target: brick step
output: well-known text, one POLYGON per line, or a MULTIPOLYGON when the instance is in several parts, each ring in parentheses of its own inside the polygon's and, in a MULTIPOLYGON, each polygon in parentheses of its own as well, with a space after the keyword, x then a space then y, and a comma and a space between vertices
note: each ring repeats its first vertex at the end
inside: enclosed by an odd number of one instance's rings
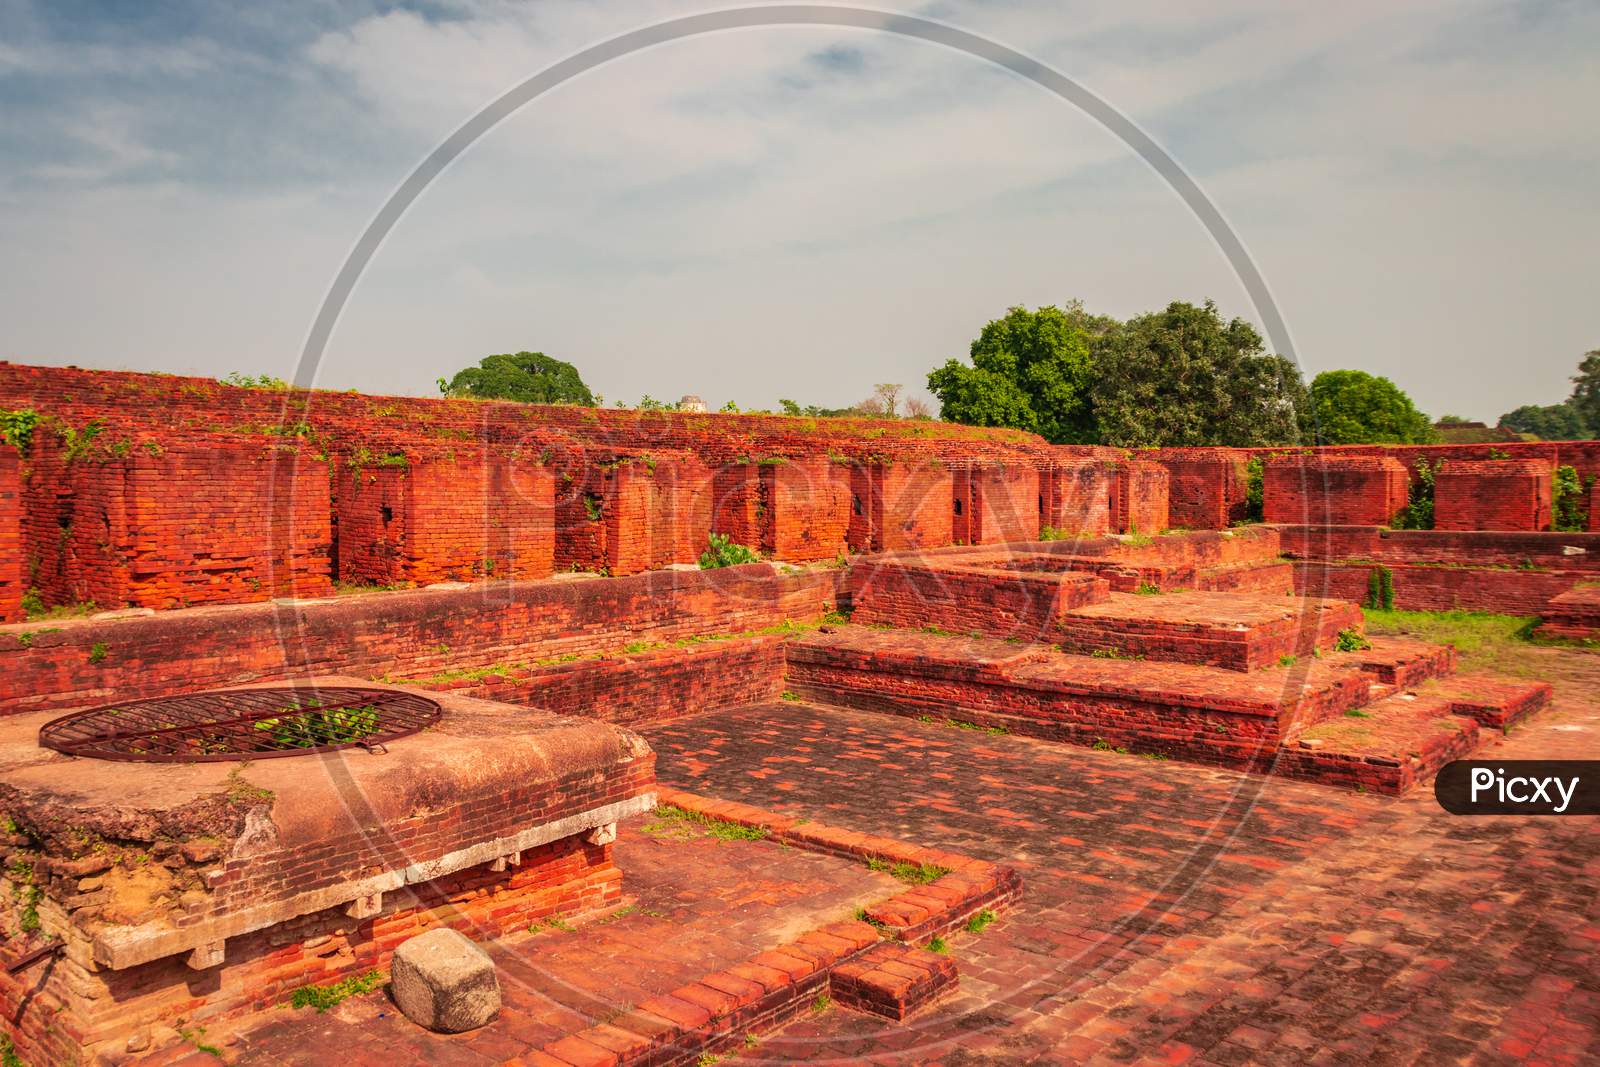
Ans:
POLYGON ((1291 562, 1278 559, 1269 559, 1243 562, 1200 570, 1196 575, 1195 588, 1205 591, 1254 592, 1284 595, 1291 594, 1294 589, 1294 571, 1291 562))
POLYGON ((900 1022, 955 991, 959 980, 956 965, 948 956, 901 942, 886 941, 874 946, 855 958, 834 968, 830 977, 830 991, 834 1000, 844 1007, 900 1022))
POLYGON ((1112 593, 1106 601, 1069 610, 1058 621, 1056 631, 1062 648, 1070 652, 1206 665, 1237 671, 1252 671, 1279 664, 1288 657, 1297 657, 1332 648, 1341 629, 1363 630, 1364 620, 1359 608, 1349 602, 1251 593, 1185 591, 1152 595, 1112 593))
POLYGON ((1294 742, 1284 745, 1272 770, 1273 774, 1398 796, 1435 774, 1445 763, 1465 757, 1480 746, 1484 733, 1474 718, 1456 713, 1449 697, 1401 692, 1304 730, 1294 742))
POLYGON ((1584 580, 1569 590, 1551 598, 1541 613, 1542 618, 1536 632, 1541 637, 1588 641, 1600 639, 1600 583, 1584 580))
POLYGON ((1424 685, 1418 692, 1423 695, 1443 698, 1449 702, 1453 713, 1471 718, 1484 728, 1504 730, 1547 706, 1552 698, 1553 689, 1549 683, 1519 681, 1478 674, 1459 674, 1424 685))
POLYGON ((1374 676, 1378 681, 1402 689, 1414 686, 1430 679, 1444 677, 1455 673, 1456 650, 1450 645, 1438 645, 1401 638, 1371 639, 1371 649, 1352 653, 1362 670, 1374 676))

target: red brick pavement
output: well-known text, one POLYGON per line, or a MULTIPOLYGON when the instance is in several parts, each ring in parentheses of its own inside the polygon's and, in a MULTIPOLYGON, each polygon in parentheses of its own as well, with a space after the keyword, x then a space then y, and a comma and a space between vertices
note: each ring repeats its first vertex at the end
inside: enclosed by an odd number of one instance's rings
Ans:
MULTIPOLYGON (((1453 818, 1439 811, 1427 787, 1399 800, 911 721, 788 704, 725 711, 650 728, 662 779, 692 790, 1009 863, 1023 872, 1024 899, 988 931, 950 939, 961 973, 960 994, 902 1025, 835 1009, 803 1019, 731 1063, 1252 1063, 1379 1064, 1600 1062, 1600 823, 1594 818, 1453 818)), ((1568 697, 1485 752, 1484 756, 1600 758, 1600 705, 1568 697)))
MULTIPOLYGON (((571 932, 555 928, 501 940, 488 946, 497 961, 505 1008, 495 1023, 473 1033, 454 1036, 433 1035, 405 1021, 382 991, 351 999, 327 1014, 289 1010, 222 1047, 227 1058, 242 1064, 398 1067, 415 1063, 481 1065, 501 1063, 622 1013, 629 1007, 713 971, 732 966, 807 931, 851 917, 856 909, 901 892, 904 884, 859 862, 760 841, 712 839, 698 826, 647 833, 641 829, 658 823, 651 815, 624 822, 616 850, 628 905, 617 918, 588 923, 571 932)), ((219 1062, 207 1055, 181 1048, 149 1062, 197 1067, 219 1062)))

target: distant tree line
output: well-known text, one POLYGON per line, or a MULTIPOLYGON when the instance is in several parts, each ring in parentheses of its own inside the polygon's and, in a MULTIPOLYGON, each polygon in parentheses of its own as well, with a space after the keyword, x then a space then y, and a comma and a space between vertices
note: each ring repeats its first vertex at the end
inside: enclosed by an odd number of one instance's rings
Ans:
POLYGON ((1600 348, 1586 353, 1572 378, 1573 391, 1567 400, 1551 405, 1526 405, 1500 416, 1499 425, 1514 432, 1533 435, 1546 440, 1588 440, 1600 435, 1600 348))
POLYGON ((952 359, 929 373, 928 383, 948 421, 1033 430, 1055 443, 1105 444, 1126 447, 1187 446, 1264 446, 1300 443, 1417 443, 1434 440, 1431 423, 1390 380, 1353 370, 1324 372, 1307 387, 1297 367, 1287 358, 1266 352, 1257 330, 1240 318, 1225 321, 1212 301, 1200 306, 1182 302, 1124 321, 1089 313, 1075 300, 1064 307, 1016 308, 985 326, 969 348, 970 363, 952 359))

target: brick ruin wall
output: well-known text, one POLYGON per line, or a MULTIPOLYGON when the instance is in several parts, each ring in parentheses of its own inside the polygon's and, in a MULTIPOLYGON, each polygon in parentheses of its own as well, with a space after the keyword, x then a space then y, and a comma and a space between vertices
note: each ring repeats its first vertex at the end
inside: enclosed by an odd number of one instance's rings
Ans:
POLYGON ((1263 475, 1264 514, 1266 522, 1310 525, 1341 524, 1388 525, 1406 505, 1409 498, 1409 478, 1405 468, 1395 459, 1378 456, 1327 457, 1317 453, 1270 457, 1266 462, 1263 475))
POLYGON ((1114 482, 1111 504, 1111 519, 1114 530, 1124 533, 1158 534, 1170 526, 1168 497, 1170 476, 1165 468, 1157 463, 1139 460, 1127 460, 1118 465, 1114 482))
POLYGON ((23 618, 22 599, 26 586, 23 562, 22 531, 23 508, 20 458, 13 448, 0 443, 0 624, 18 622, 23 618))
POLYGON ((293 441, 207 437, 168 446, 152 440, 127 440, 78 454, 61 437, 36 431, 26 463, 29 472, 23 487, 22 562, 28 582, 48 604, 92 603, 105 607, 171 608, 265 600, 277 596, 327 596, 331 591, 331 511, 326 467, 307 449, 293 441))
POLYGON ((622 874, 614 862, 613 845, 586 845, 573 836, 524 853, 521 865, 499 873, 485 863, 385 897, 382 912, 366 919, 352 919, 338 906, 229 940, 225 962, 202 977, 177 956, 117 971, 87 965, 87 945, 70 945, 39 983, 37 966, 13 975, 0 970, 0 1009, 7 1019, 18 1019, 17 1046, 26 1063, 76 1063, 80 1048, 94 1048, 115 1056, 141 1044, 162 1043, 164 1029, 207 1027, 282 1005, 296 988, 331 983, 376 969, 387 971, 396 948, 410 938, 435 927, 449 927, 481 942, 556 917, 573 921, 622 903, 622 874))
POLYGON ((239 605, 129 619, 65 620, 42 627, 12 626, 0 639, 0 714, 88 705, 113 699, 132 699, 309 674, 422 677, 444 672, 617 650, 635 642, 667 642, 714 633, 743 633, 819 616, 835 602, 835 571, 778 575, 768 563, 706 571, 660 571, 607 581, 583 578, 539 583, 486 583, 467 588, 385 593, 296 605, 239 605))
POLYGON ((762 464, 757 468, 760 511, 758 518, 759 539, 754 542, 766 553, 780 559, 799 562, 834 559, 848 548, 851 513, 851 486, 849 469, 826 458, 814 457, 790 462, 762 464))
POLYGON ((1294 561, 1296 592, 1365 602, 1370 575, 1380 567, 1389 569, 1397 607, 1409 610, 1478 610, 1525 616, 1541 614, 1552 599, 1582 582, 1600 580, 1600 534, 1472 531, 1391 530, 1368 526, 1323 527, 1280 527, 1282 552, 1294 561))
POLYGON ((850 468, 851 515, 846 537, 853 551, 898 551, 945 546, 953 543, 954 478, 951 471, 941 466, 901 464, 864 464, 850 468))
POLYGON ((1170 478, 1168 493, 1169 522, 1172 526, 1187 529, 1224 529, 1247 518, 1248 475, 1246 454, 1238 450, 1219 448, 1196 448, 1192 449, 1164 449, 1153 453, 1152 458, 1168 471, 1170 478))
POLYGON ((863 579, 851 589, 852 621, 918 629, 930 627, 957 634, 979 633, 1029 641, 1050 641, 1063 614, 1071 609, 1105 600, 1111 590, 1107 581, 1082 573, 1021 572, 985 566, 981 558, 968 562, 948 562, 936 567, 890 561, 863 570, 863 579))
POLYGON ((1115 464, 1089 459, 1072 459, 1043 465, 1040 475, 1041 489, 1044 500, 1042 526, 1049 526, 1058 537, 1098 537, 1112 531, 1112 502, 1117 469, 1115 464))
POLYGON ((1434 471, 1435 489, 1434 529, 1457 531, 1537 531, 1550 529, 1552 521, 1552 466, 1535 460, 1496 460, 1474 461, 1451 460, 1434 471))
POLYGON ((954 543, 979 545, 1034 540, 1039 536, 1044 504, 1038 469, 1018 464, 985 464, 955 469, 952 473, 953 493, 951 530, 954 543))
POLYGON ((592 718, 632 727, 712 710, 774 701, 783 693, 784 639, 776 634, 649 650, 596 659, 509 670, 481 679, 422 683, 424 687, 445 689, 468 695, 575 717, 592 718))

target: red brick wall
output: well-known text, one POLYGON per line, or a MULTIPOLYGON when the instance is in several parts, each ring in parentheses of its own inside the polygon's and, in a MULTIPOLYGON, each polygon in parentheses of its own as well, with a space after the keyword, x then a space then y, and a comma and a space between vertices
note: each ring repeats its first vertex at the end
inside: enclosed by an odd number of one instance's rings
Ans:
POLYGON ((1108 533, 1112 528, 1111 513, 1117 470, 1115 463, 1091 459, 1060 461, 1046 465, 1041 471, 1041 488, 1045 501, 1043 524, 1064 535, 1095 537, 1108 533))
MULTIPOLYGON (((1389 562, 1396 607, 1403 610, 1426 611, 1464 610, 1529 616, 1541 614, 1552 598, 1571 589, 1579 579, 1573 573, 1419 566, 1389 562)), ((1368 594, 1368 580, 1374 564, 1306 561, 1295 563, 1295 588, 1299 594, 1364 602, 1368 594)))
POLYGON ((1163 449, 1151 455, 1169 471, 1169 521, 1172 526, 1190 529, 1223 529, 1246 518, 1248 479, 1246 468, 1247 455, 1239 450, 1219 448, 1196 449, 1163 449))
POLYGON ((448 682, 434 687, 574 717, 595 718, 630 727, 713 710, 772 701, 784 691, 784 638, 775 635, 710 642, 682 648, 655 649, 632 654, 511 671, 476 681, 448 682))
POLYGON ((336 459, 334 470, 334 492, 337 518, 336 573, 341 581, 392 584, 411 581, 410 526, 411 522, 410 489, 411 467, 381 466, 355 467, 346 459, 336 459))
POLYGON ((1496 460, 1474 461, 1450 460, 1434 471, 1435 485, 1434 528, 1442 530, 1535 531, 1550 529, 1551 519, 1552 467, 1537 460, 1496 460))
POLYGON ((352 920, 336 907, 228 941, 224 965, 201 976, 178 956, 119 971, 86 969, 72 952, 13 976, 0 970, 0 1011, 25 1063, 56 1064, 78 1062, 81 1050, 123 1053, 130 1038, 144 1033, 155 1048, 179 1043, 174 1024, 207 1027, 285 1003, 295 988, 325 984, 375 969, 387 971, 395 949, 409 938, 441 925, 481 941, 519 932, 548 918, 579 919, 621 904, 622 874, 615 865, 612 845, 591 846, 573 836, 524 853, 522 865, 494 873, 486 864, 385 896, 383 912, 366 920, 352 920))
POLYGON ((22 526, 22 503, 20 473, 21 460, 14 448, 0 444, 0 623, 18 622, 23 618, 21 600, 26 587, 26 574, 23 567, 22 526))
POLYGON ((1157 534, 1169 527, 1169 476, 1166 468, 1157 463, 1143 460, 1129 460, 1118 465, 1113 486, 1111 506, 1113 527, 1117 532, 1130 533, 1157 534))
POLYGON ((1044 502, 1037 469, 1019 464, 980 464, 953 471, 954 497, 961 504, 952 510, 952 538, 956 543, 989 544, 1036 540, 1039 534, 1044 502))
POLYGON ((761 509, 761 550, 777 558, 792 561, 835 559, 846 547, 851 515, 850 471, 845 467, 822 457, 759 466, 759 490, 761 509))
POLYGON ((667 641, 709 633, 737 633, 819 616, 834 600, 834 572, 775 575, 767 564, 706 571, 659 571, 627 578, 480 585, 471 588, 373 594, 287 608, 276 605, 243 605, 122 620, 65 620, 42 632, 20 625, 11 633, 34 633, 26 646, 0 631, 0 713, 61 708, 306 674, 419 677, 439 672, 617 649, 636 641, 667 641))
POLYGON ((1083 573, 1024 572, 984 567, 981 563, 928 567, 892 562, 882 562, 870 567, 863 585, 853 590, 853 622, 871 624, 878 623, 916 629, 930 626, 957 634, 979 633, 1035 641, 1051 639, 1062 615, 1069 610, 1106 599, 1111 589, 1105 580, 1083 573))
POLYGON ((1336 456, 1297 454, 1268 458, 1264 471, 1264 515, 1267 522, 1316 525, 1365 524, 1387 526, 1407 503, 1409 480, 1406 468, 1394 459, 1381 456, 1336 456))
POLYGON ((897 463, 867 463, 850 467, 851 515, 848 534, 850 546, 857 551, 898 551, 947 545, 952 542, 952 503, 955 485, 950 471, 938 466, 897 463))
POLYGON ((1578 571, 1600 577, 1600 535, 1585 533, 1530 533, 1481 531, 1391 530, 1370 526, 1285 526, 1278 528, 1280 550, 1291 558, 1356 561, 1375 561, 1393 564, 1444 564, 1465 567, 1578 571))
POLYGON ((729 463, 718 468, 713 477, 713 489, 712 530, 728 537, 735 543, 754 547, 762 543, 762 527, 765 505, 763 501, 759 467, 753 463, 729 463))
POLYGON ((24 559, 46 604, 93 602, 104 609, 131 606, 168 608, 265 600, 275 596, 327 596, 330 592, 332 536, 327 465, 298 443, 264 438, 210 436, 172 444, 153 439, 101 436, 89 451, 72 457, 56 434, 36 431, 25 489, 24 559))

